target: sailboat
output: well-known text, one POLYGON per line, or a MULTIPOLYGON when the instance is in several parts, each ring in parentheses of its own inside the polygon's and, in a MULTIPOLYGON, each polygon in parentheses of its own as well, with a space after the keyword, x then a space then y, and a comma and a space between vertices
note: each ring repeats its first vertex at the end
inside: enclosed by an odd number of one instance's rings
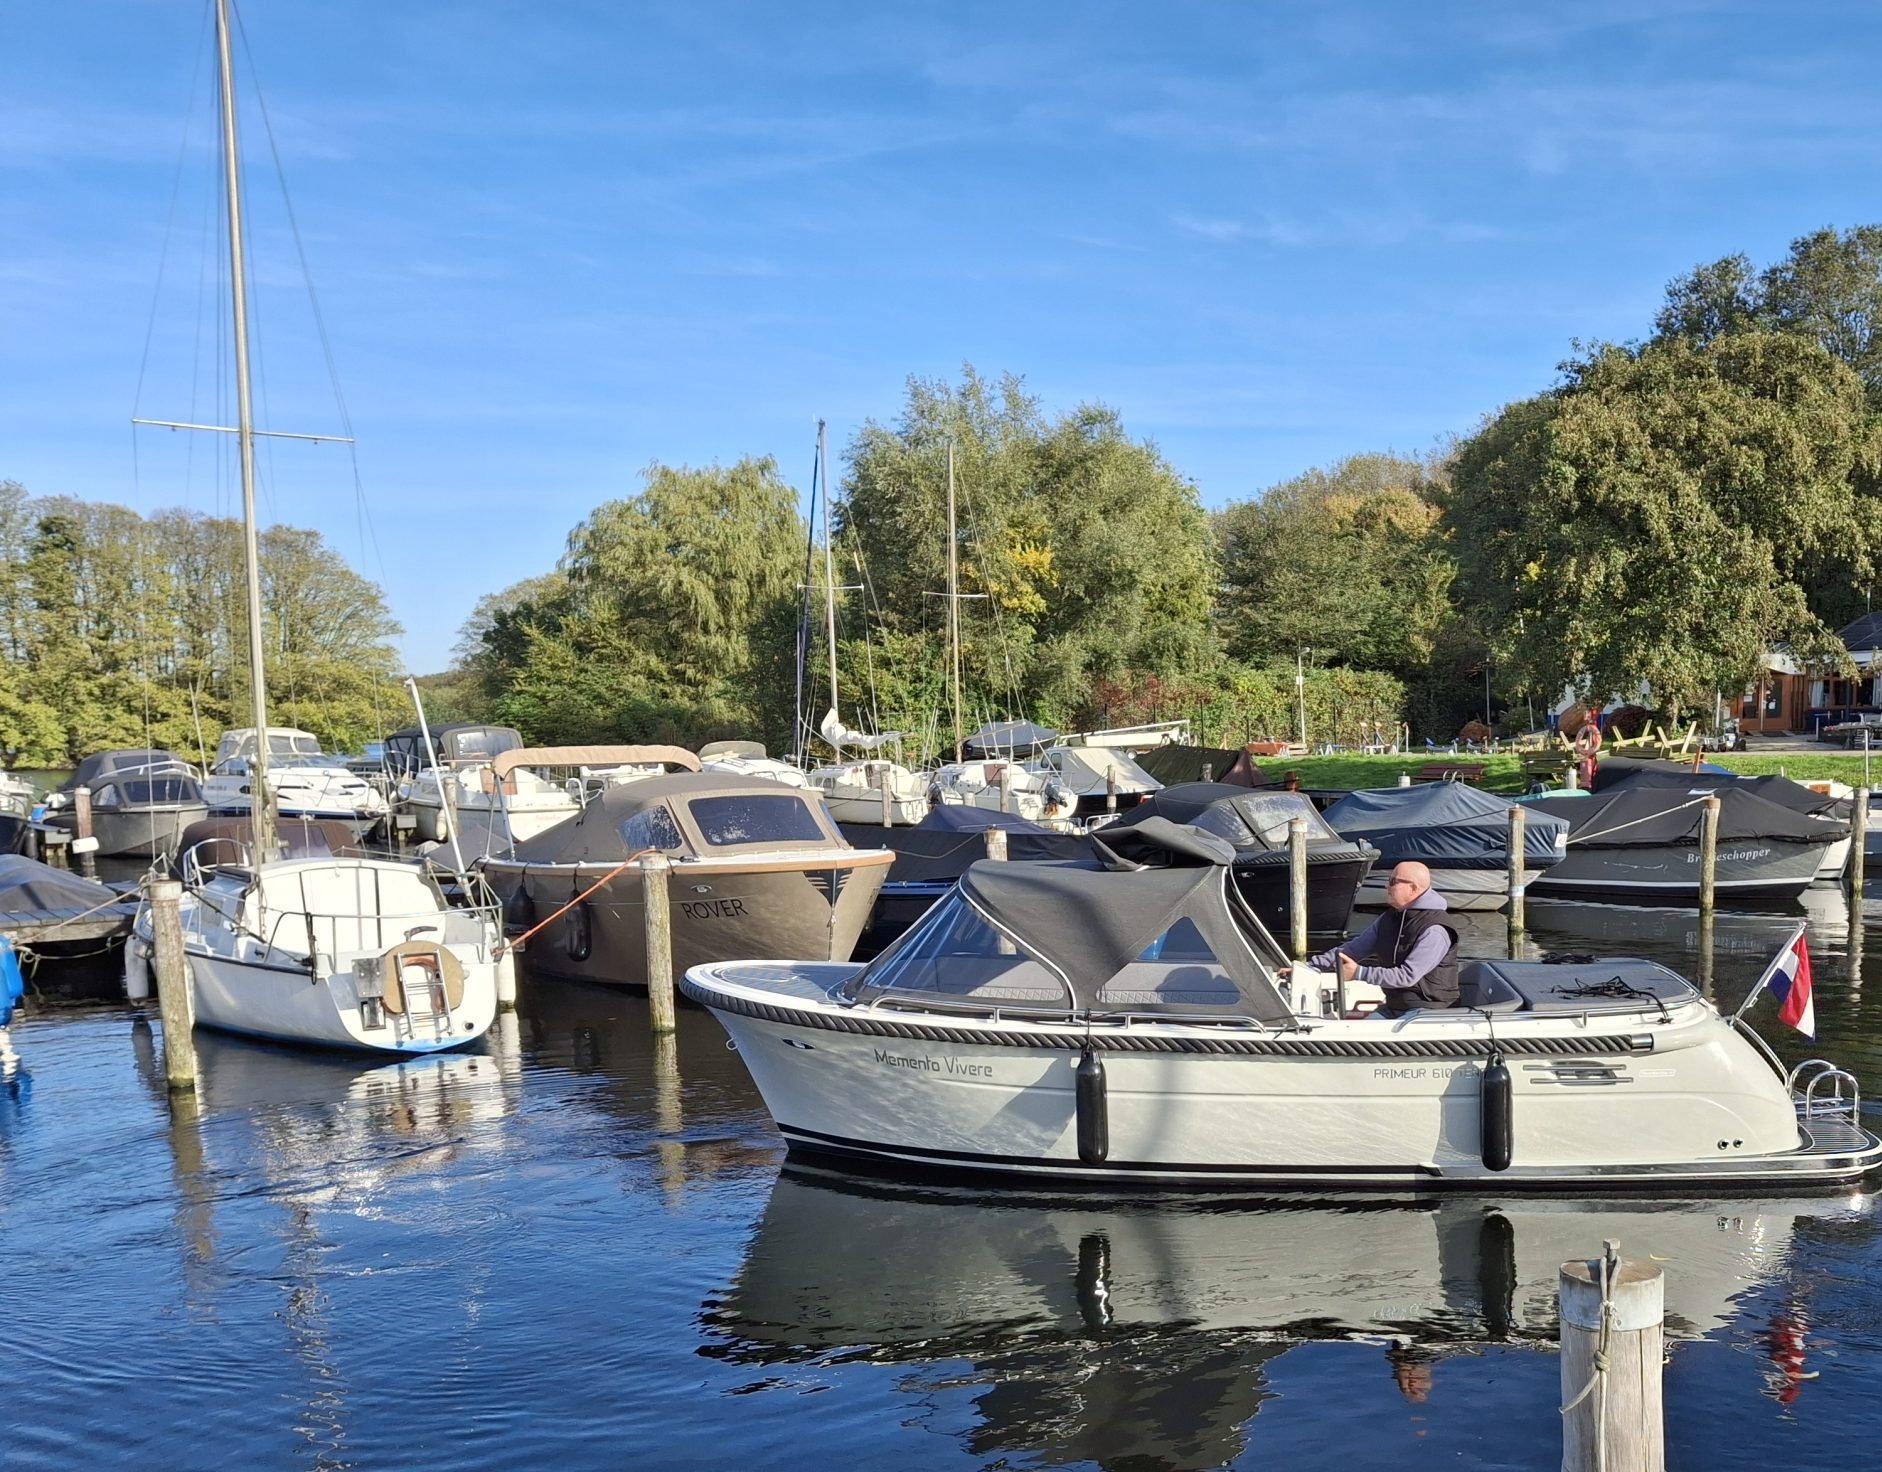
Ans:
POLYGON ((822 497, 822 516, 826 635, 830 704, 817 732, 835 753, 831 763, 808 770, 809 785, 821 794, 837 822, 902 825, 918 823, 932 807, 928 779, 876 752, 900 741, 900 732, 868 733, 847 729, 839 718, 834 569, 829 513, 830 498, 825 424, 819 420, 816 483, 822 497), (845 749, 857 751, 858 756, 845 761, 845 749))
MULTIPOLYGON (((495 908, 453 908, 430 876, 407 863, 338 854, 317 825, 304 825, 291 851, 280 843, 269 780, 269 742, 259 741, 250 761, 252 835, 248 845, 193 846, 186 831, 180 865, 185 886, 180 915, 197 1022, 214 1028, 289 1043, 354 1048, 385 1054, 425 1053, 470 1043, 489 1030, 498 1003, 500 918, 495 908)), ((228 0, 215 0, 215 16, 229 246, 237 425, 240 454, 253 730, 268 731, 254 464, 255 429, 251 411, 244 248, 228 0)), ((148 909, 139 914, 132 943, 148 956, 155 930, 148 909)), ((144 419, 173 429, 199 427, 144 419)))

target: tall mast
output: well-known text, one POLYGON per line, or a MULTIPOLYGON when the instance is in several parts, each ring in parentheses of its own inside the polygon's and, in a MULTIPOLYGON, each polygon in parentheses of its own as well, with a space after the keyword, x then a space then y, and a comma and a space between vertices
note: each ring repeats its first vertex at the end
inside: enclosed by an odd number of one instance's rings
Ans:
POLYGON ((963 732, 960 664, 960 640, 955 485, 954 440, 950 436, 947 455, 947 636, 949 650, 950 678, 954 740, 954 760, 959 763, 963 757, 963 732))
POLYGON ((242 216, 240 203, 236 113, 227 0, 216 0, 216 21, 229 239, 238 418, 237 422, 244 520, 250 667, 256 747, 251 767, 250 794, 256 865, 275 857, 272 803, 267 781, 267 727, 263 656, 262 609, 254 476, 254 436, 250 393, 242 216))
MULTIPOLYGON (((830 521, 830 493, 827 458, 826 425, 821 418, 818 422, 818 455, 819 481, 822 494, 822 525, 824 548, 826 623, 831 711, 834 715, 839 709, 837 679, 836 606, 830 521)), ((841 745, 832 740, 836 761, 841 761, 841 745)), ((832 724, 840 728, 840 720, 832 724)))

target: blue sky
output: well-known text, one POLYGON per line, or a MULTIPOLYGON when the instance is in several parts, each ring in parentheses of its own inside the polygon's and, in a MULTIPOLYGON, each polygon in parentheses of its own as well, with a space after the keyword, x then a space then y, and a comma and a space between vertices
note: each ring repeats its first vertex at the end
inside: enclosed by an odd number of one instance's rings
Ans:
MULTIPOLYGON (((601 501, 633 494, 648 463, 698 464, 767 452, 803 487, 819 415, 840 447, 864 420, 896 415, 907 375, 1017 372, 1053 411, 1101 399, 1220 505, 1349 452, 1426 449, 1551 380, 1575 341, 1642 336, 1670 277, 1732 250, 1769 262, 1806 229, 1880 221, 1882 12, 1860 4, 1509 3, 645 4, 472 0, 247 0, 241 15, 355 435, 359 477, 344 449, 275 445, 265 453, 264 516, 314 527, 387 594, 415 669, 437 670, 478 597, 552 568, 570 529, 601 501)), ((0 475, 44 493, 229 514, 239 506, 218 444, 127 425, 133 413, 186 420, 217 415, 219 321, 206 8, 180 0, 92 0, 0 9, 0 475)), ((252 107, 245 118, 265 427, 310 432, 342 430, 263 131, 252 107)))

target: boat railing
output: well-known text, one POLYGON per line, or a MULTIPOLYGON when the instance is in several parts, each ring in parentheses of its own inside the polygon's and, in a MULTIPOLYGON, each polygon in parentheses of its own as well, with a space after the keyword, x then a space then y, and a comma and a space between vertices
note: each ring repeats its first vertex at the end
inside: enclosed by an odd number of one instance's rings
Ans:
POLYGON ((1786 1079, 1800 1116, 1805 1122, 1829 1120, 1855 1124, 1860 1113, 1860 1084, 1853 1074, 1824 1059, 1812 1058, 1799 1063, 1791 1070, 1786 1079), (1820 1098, 1820 1089, 1829 1091, 1820 1098))
POLYGON ((501 931, 501 911, 493 905, 393 914, 365 911, 326 913, 307 910, 276 911, 264 942, 271 950, 306 956, 313 969, 337 970, 340 953, 382 952, 404 941, 435 938, 441 946, 474 946, 478 962, 487 961, 501 931), (284 944, 285 937, 305 940, 305 946, 284 944))
POLYGON ((971 1018, 998 1023, 1030 1023, 1110 1031, 1152 1023, 1165 1026, 1202 1026, 1278 1032, 1304 1030, 1296 1018, 1284 1023, 1270 1023, 1252 1015, 1240 1013, 1112 1012, 1088 1016, 1073 1009, 1011 1006, 946 999, 929 994, 905 997, 883 992, 861 1004, 861 1010, 910 1010, 971 1018))

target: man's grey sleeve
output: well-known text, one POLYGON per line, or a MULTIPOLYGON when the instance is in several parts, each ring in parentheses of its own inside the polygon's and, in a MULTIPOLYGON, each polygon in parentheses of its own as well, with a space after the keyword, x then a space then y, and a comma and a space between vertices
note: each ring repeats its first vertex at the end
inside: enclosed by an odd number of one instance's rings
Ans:
POLYGON ((1441 961, 1452 942, 1444 927, 1434 925, 1420 937, 1402 963, 1394 966, 1360 965, 1358 979, 1388 990, 1412 988, 1441 961))

